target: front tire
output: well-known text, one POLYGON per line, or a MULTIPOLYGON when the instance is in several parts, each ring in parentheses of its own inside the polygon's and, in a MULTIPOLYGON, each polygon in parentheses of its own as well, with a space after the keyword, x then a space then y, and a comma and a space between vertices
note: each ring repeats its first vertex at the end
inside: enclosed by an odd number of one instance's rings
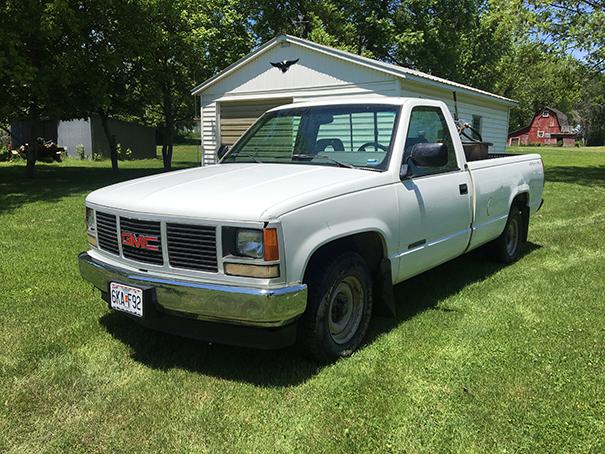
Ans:
POLYGON ((496 260, 506 264, 514 262, 519 258, 524 242, 523 230, 524 226, 523 220, 521 212, 517 206, 513 205, 509 214, 505 228, 503 232, 492 244, 492 255, 496 260))
POLYGON ((299 345, 307 355, 321 362, 329 361, 348 356, 359 347, 367 331, 372 311, 372 282, 367 264, 359 254, 352 252, 346 252, 330 260, 316 264, 310 273, 308 281, 309 290, 307 308, 299 323, 298 338, 299 345))

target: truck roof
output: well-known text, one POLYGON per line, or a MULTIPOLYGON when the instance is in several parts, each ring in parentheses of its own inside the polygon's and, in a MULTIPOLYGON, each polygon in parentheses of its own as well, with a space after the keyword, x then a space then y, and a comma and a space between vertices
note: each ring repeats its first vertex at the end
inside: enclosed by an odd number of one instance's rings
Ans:
MULTIPOLYGON (((331 98, 333 99, 320 99, 312 101, 296 102, 278 106, 267 111, 269 112, 292 108, 337 105, 371 104, 384 105, 389 105, 402 106, 411 100, 417 100, 420 98, 404 97, 349 97, 345 99, 331 98)), ((438 101, 426 99, 427 104, 431 104, 436 102, 441 103, 441 101, 438 101)))

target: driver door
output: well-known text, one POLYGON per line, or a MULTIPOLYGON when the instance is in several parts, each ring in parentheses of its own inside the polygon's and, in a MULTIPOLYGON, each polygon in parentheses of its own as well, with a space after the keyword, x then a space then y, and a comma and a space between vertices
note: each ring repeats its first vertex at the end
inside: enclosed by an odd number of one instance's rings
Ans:
POLYGON ((410 167, 409 176, 403 179, 397 189, 400 218, 400 233, 398 282, 431 268, 463 253, 468 245, 471 233, 472 208, 471 203, 471 183, 469 173, 462 169, 456 155, 452 134, 457 132, 450 130, 440 106, 417 106, 412 109, 405 144, 403 159, 410 167), (410 159, 412 147, 418 143, 444 143, 448 151, 448 159, 446 165, 438 167, 418 167, 410 159))

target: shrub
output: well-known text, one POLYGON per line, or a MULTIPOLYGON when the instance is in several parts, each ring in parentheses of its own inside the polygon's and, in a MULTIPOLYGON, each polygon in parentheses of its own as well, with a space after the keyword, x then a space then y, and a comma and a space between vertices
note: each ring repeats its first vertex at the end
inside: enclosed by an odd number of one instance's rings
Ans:
POLYGON ((80 160, 85 160, 86 158, 85 148, 83 144, 79 144, 75 146, 76 153, 80 160))
POLYGON ((94 152, 93 151, 92 156, 93 161, 102 161, 103 159, 103 157, 101 153, 94 152))
POLYGON ((10 150, 6 147, 2 146, 0 146, 0 162, 9 161, 11 158, 11 154, 10 150))
POLYGON ((121 144, 117 144, 116 148, 118 157, 118 160, 122 161, 127 160, 133 160, 133 154, 131 149, 122 147, 122 145, 121 144))

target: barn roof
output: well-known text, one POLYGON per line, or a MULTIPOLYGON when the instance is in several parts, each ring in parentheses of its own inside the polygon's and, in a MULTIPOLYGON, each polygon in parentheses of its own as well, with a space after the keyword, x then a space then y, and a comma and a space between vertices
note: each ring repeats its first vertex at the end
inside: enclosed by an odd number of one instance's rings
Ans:
POLYGON ((546 109, 547 109, 553 112, 556 116, 560 126, 561 130, 561 132, 567 133, 571 132, 572 128, 569 122, 568 118, 564 113, 557 109, 548 106, 544 106, 542 110, 542 111, 546 109))
POLYGON ((524 127, 508 133, 508 137, 513 137, 518 135, 523 134, 529 131, 530 130, 530 126, 526 126, 524 127))
POLYGON ((502 102, 511 105, 517 105, 516 101, 502 96, 472 87, 409 68, 379 61, 341 50, 319 44, 286 34, 277 36, 207 80, 191 90, 193 95, 198 95, 212 85, 238 69, 252 59, 283 42, 290 42, 334 57, 389 74, 402 79, 407 79, 450 90, 456 88, 462 92, 502 102))

